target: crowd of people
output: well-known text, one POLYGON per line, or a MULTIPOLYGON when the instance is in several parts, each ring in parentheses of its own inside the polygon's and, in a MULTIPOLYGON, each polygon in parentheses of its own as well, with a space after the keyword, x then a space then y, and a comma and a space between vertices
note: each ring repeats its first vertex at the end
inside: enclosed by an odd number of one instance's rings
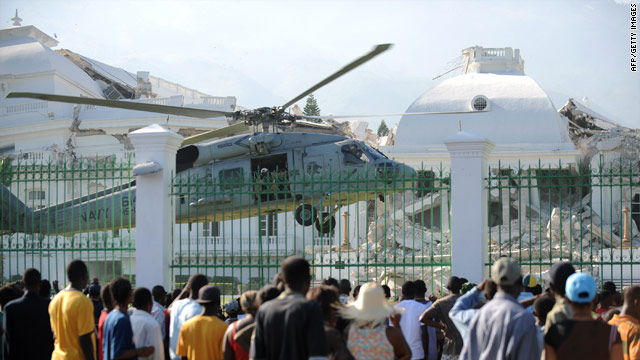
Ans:
POLYGON ((312 287, 311 265, 302 257, 289 257, 283 261, 273 284, 249 291, 221 306, 223 296, 204 274, 193 274, 183 288, 168 294, 162 286, 133 288, 129 280, 119 277, 102 286, 97 278, 90 283, 88 269, 82 260, 72 260, 67 267, 68 284, 63 290, 43 279, 37 268, 26 269, 21 282, 0 288, 0 304, 3 314, 4 355, 8 359, 151 359, 155 360, 246 359, 428 359, 640 359, 640 286, 629 286, 620 294, 612 281, 604 283, 599 293, 593 276, 579 272, 568 262, 555 263, 548 272, 548 288, 544 289, 535 275, 523 275, 519 264, 510 258, 502 257, 492 265, 490 278, 476 284, 452 275, 446 286, 448 294, 439 298, 429 293, 425 282, 419 279, 402 284, 400 298, 392 300, 389 286, 372 282, 356 286, 346 279, 338 280, 329 278, 312 287))

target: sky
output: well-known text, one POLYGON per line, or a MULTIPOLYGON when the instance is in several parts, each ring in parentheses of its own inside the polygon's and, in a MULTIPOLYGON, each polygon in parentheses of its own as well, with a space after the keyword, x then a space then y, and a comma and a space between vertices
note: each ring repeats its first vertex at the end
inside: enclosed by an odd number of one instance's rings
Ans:
MULTIPOLYGON (((432 81, 435 76, 452 68, 461 57, 462 49, 472 46, 519 48, 525 63, 525 74, 533 78, 550 96, 557 109, 570 97, 580 100, 587 96, 589 107, 623 125, 640 128, 640 74, 630 71, 630 4, 623 1, 274 1, 119 1, 53 1, 2 0, 0 4, 0 27, 8 27, 17 8, 23 25, 34 25, 60 42, 57 46, 131 72, 148 71, 153 75, 214 96, 237 96, 238 104, 247 108, 281 105, 380 43, 393 43, 395 47, 314 93, 323 114, 403 113, 423 92, 459 71, 432 81)), ((385 117, 387 123, 396 124, 398 117, 385 117)), ((376 128, 381 118, 373 118, 370 126, 376 128)))

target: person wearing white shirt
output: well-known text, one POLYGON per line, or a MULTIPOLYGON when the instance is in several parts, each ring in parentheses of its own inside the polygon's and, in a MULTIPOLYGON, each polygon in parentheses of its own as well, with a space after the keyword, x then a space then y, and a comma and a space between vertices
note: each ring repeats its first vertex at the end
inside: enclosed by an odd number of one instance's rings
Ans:
POLYGON ((402 309, 402 315, 400 319, 400 328, 411 351, 412 355, 411 359, 424 359, 425 356, 422 339, 422 331, 421 324, 419 320, 420 316, 428 307, 426 304, 422 304, 414 300, 415 294, 415 283, 411 281, 407 281, 402 286, 402 292, 403 300, 396 304, 395 309, 402 309))
POLYGON ((135 343, 137 347, 153 346, 154 351, 149 357, 138 357, 139 360, 164 360, 163 342, 159 325, 150 313, 153 303, 151 292, 147 289, 142 287, 135 290, 133 296, 134 297, 133 304, 135 308, 130 317, 131 324, 135 343))
MULTIPOLYGON (((425 360, 437 360, 438 358, 436 335, 436 329, 430 326, 425 325, 421 323, 422 329, 423 347, 426 351, 425 356, 425 360)), ((426 295, 427 289, 425 282, 419 279, 414 282, 415 286, 415 301, 424 305, 426 309, 432 306, 433 302, 426 299, 426 295)))
POLYGON ((170 343, 169 352, 172 360, 181 360, 177 352, 177 348, 180 330, 183 324, 189 319, 202 313, 202 306, 197 302, 199 290, 204 286, 208 285, 208 280, 206 276, 201 274, 196 274, 191 276, 187 284, 180 295, 172 303, 168 310, 170 314, 170 322, 169 333, 170 343))

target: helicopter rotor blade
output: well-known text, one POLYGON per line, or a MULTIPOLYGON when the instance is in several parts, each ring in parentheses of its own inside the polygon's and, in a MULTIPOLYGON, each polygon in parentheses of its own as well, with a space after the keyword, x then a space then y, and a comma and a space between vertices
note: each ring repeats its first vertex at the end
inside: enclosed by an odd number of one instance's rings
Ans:
POLYGON ((318 119, 322 120, 331 119, 354 118, 375 117, 402 116, 409 115, 407 116, 420 115, 436 115, 459 114, 481 113, 483 112, 488 112, 484 110, 477 111, 463 111, 441 112, 424 112, 402 113, 373 114, 340 115, 316 116, 310 116, 302 115, 296 116, 296 118, 305 119, 318 119))
POLYGON ((287 108, 308 95, 343 75, 357 67, 365 63, 381 53, 389 49, 393 44, 381 44, 376 46, 373 50, 345 66, 341 69, 318 83, 294 98, 282 106, 282 110, 287 108))
POLYGON ((227 126, 222 128, 209 131, 196 135, 185 138, 182 143, 181 146, 189 145, 203 141, 213 138, 218 138, 236 134, 250 129, 245 123, 241 122, 233 125, 227 126))
POLYGON ((173 115, 201 118, 210 118, 214 117, 227 116, 232 117, 234 113, 230 112, 183 107, 153 104, 127 101, 121 101, 82 97, 49 94, 25 92, 12 92, 7 94, 6 98, 28 98, 67 103, 91 105, 139 111, 143 111, 173 115))

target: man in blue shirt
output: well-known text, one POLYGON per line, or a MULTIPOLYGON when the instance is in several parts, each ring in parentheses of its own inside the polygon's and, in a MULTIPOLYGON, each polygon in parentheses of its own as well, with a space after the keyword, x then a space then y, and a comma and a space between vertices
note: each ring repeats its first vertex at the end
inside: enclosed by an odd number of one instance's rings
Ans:
POLYGON ((540 351, 534 319, 532 314, 526 311, 515 299, 522 289, 522 277, 519 263, 507 257, 499 259, 491 268, 491 277, 497 286, 498 292, 491 301, 481 308, 471 321, 461 354, 461 359, 487 359, 504 360, 508 359, 531 360, 540 360, 540 351))
POLYGON ((454 305, 450 311, 449 316, 458 330, 464 342, 466 340, 468 328, 474 315, 480 310, 476 307, 482 303, 482 293, 484 290, 484 296, 487 301, 491 300, 497 291, 496 285, 490 280, 485 279, 479 284, 457 299, 454 305))
POLYGON ((113 280, 110 284, 110 288, 115 305, 114 309, 108 315, 104 323, 103 330, 103 360, 135 359, 139 356, 145 357, 151 355, 154 351, 154 346, 149 346, 136 349, 133 340, 133 332, 128 313, 128 304, 132 302, 133 298, 133 292, 130 282, 126 279, 120 277, 113 280))

